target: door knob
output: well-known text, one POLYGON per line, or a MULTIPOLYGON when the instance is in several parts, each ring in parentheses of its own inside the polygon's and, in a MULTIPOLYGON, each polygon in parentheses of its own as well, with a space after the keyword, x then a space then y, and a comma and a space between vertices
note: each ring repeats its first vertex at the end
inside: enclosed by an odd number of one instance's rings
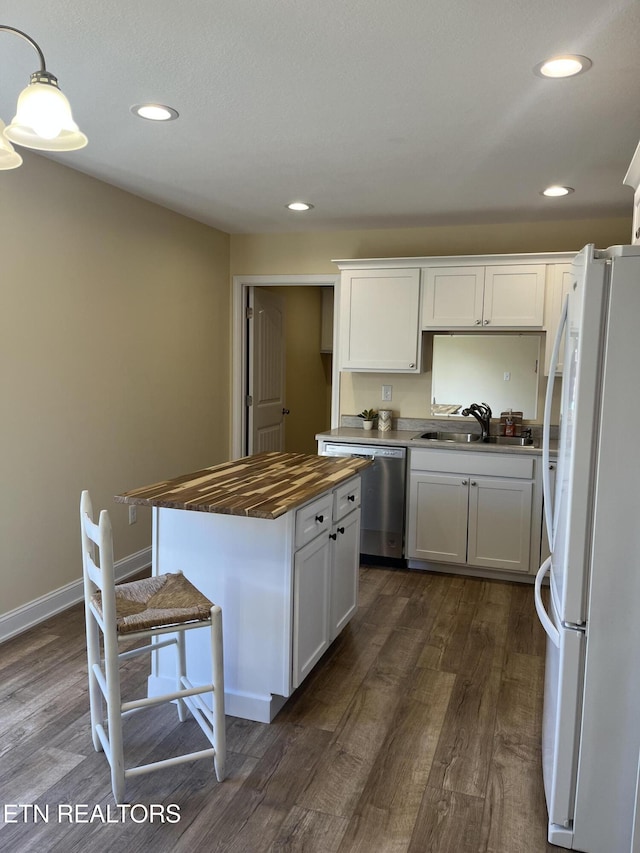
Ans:
POLYGON ((290 409, 286 408, 282 408, 282 413, 283 415, 287 415, 290 414, 290 409))

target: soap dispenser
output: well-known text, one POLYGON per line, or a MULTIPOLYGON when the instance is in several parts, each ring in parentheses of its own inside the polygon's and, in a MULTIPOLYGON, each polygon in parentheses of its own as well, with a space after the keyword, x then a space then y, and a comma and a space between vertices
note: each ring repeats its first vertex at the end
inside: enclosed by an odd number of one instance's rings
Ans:
POLYGON ((515 428, 514 419, 512 413, 512 409, 510 409, 505 421, 505 436, 515 436, 515 428))

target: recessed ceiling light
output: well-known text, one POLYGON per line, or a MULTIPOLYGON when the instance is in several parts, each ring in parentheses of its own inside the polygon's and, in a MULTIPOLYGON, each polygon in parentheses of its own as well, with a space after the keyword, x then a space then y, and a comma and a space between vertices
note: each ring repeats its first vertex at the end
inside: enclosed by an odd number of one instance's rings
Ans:
POLYGON ((131 112, 139 117, 154 121, 169 121, 177 119, 179 114, 175 109, 161 104, 150 103, 148 104, 139 104, 131 107, 131 112))
POLYGON ((534 73, 540 76, 548 78, 562 78, 574 76, 588 70, 592 65, 591 60, 584 56, 578 55, 564 55, 551 58, 540 63, 534 67, 534 73))
POLYGON ((541 192, 541 194, 547 197, 562 197, 574 192, 574 189, 566 186, 552 185, 541 192))
POLYGON ((306 202, 300 201, 287 203, 286 207, 290 210, 295 211, 307 211, 315 207, 311 204, 306 202))

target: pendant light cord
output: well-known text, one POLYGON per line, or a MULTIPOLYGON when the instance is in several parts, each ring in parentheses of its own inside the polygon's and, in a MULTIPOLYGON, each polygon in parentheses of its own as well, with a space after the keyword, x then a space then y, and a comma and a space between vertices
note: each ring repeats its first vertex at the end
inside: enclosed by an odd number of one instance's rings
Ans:
POLYGON ((0 31, 11 32, 17 35, 29 43, 37 52, 39 56, 41 65, 40 72, 46 72, 46 65, 43 53, 38 44, 29 36, 25 33, 13 27, 0 24, 0 31))

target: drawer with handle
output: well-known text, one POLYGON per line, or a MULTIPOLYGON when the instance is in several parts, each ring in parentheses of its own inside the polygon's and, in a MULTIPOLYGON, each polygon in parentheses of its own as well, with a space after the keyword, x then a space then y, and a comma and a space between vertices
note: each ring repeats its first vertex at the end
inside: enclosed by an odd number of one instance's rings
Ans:
POLYGON ((361 500, 361 485, 360 476, 349 480, 334 491, 334 499, 333 516, 336 521, 342 518, 354 509, 360 506, 361 500))
POLYGON ((297 550, 313 540, 320 533, 330 531, 332 523, 333 493, 328 493, 297 510, 295 524, 295 549, 297 550))

